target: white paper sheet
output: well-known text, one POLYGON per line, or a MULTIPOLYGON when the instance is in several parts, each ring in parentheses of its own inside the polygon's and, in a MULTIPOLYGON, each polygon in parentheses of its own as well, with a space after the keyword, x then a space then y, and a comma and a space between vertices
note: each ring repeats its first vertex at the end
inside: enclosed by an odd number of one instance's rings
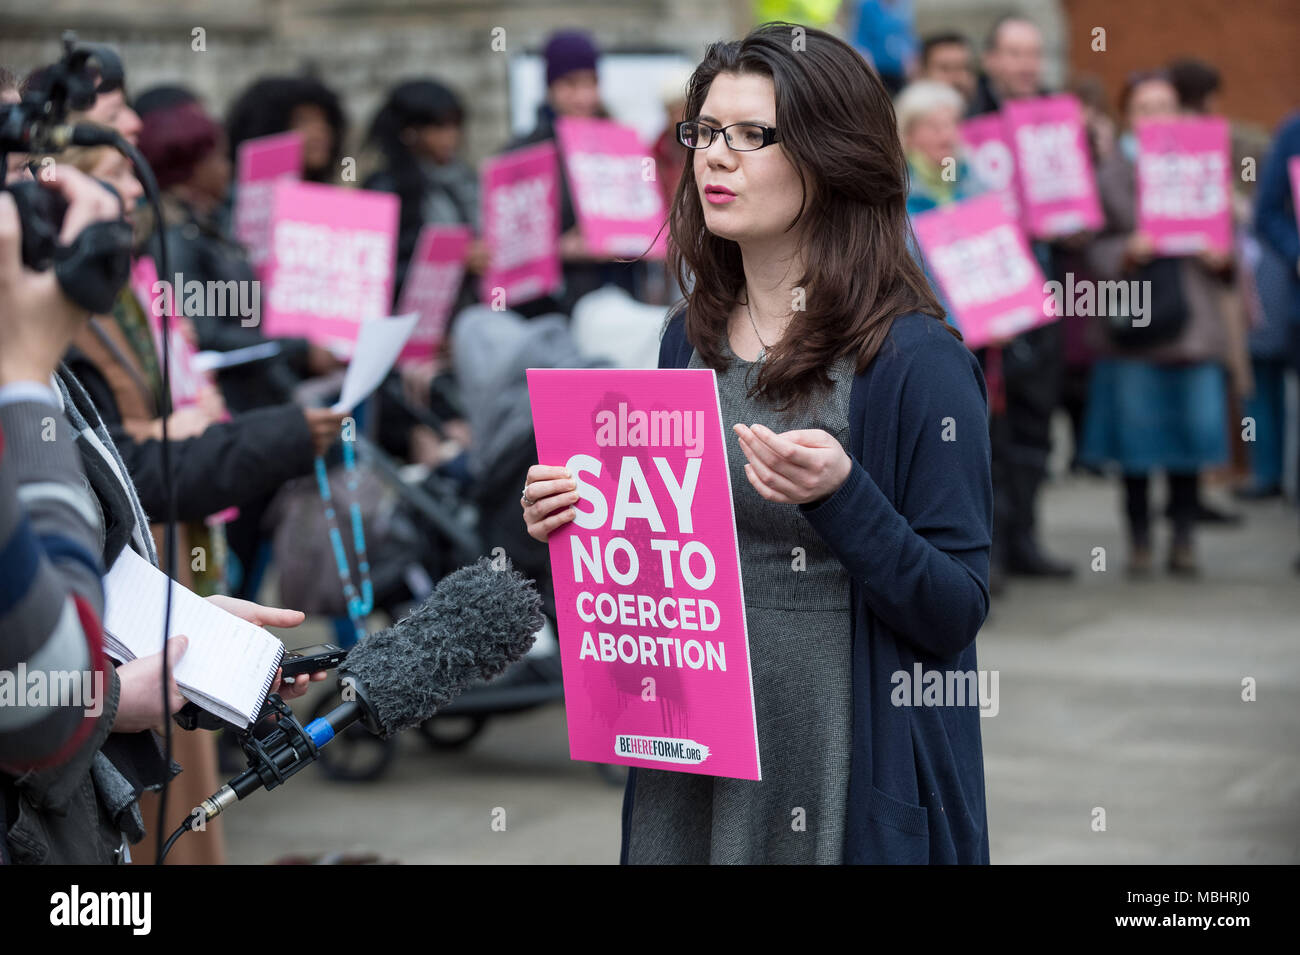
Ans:
POLYGON ((227 351, 202 351, 195 354, 191 361, 191 367, 198 372, 208 372, 236 366, 270 358, 280 354, 282 347, 276 340, 227 351))
POLYGON ((331 409, 336 412, 350 412, 377 388, 392 367, 419 319, 419 313, 410 313, 399 316, 362 322, 343 384, 339 401, 331 409))

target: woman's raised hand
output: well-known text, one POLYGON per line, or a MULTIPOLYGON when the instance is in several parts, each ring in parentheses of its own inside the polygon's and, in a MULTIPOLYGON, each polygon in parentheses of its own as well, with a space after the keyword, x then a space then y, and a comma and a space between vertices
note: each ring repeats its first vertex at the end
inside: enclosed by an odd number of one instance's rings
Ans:
POLYGON ((779 503, 810 503, 830 496, 844 483, 852 470, 852 461, 837 440, 826 431, 818 429, 788 431, 778 434, 759 424, 749 427, 739 423, 733 426, 740 440, 740 445, 749 462, 745 467, 745 473, 751 484, 764 499, 779 503))

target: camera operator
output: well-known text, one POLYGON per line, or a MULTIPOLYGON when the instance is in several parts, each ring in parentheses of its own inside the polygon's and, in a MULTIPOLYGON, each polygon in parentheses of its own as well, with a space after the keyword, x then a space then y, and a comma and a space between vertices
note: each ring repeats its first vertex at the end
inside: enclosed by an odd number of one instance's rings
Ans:
MULTIPOLYGON (((128 860, 127 844, 144 838, 144 822, 137 803, 141 791, 159 787, 169 775, 155 729, 163 724, 161 653, 115 667, 100 654, 103 591, 98 577, 128 545, 156 564, 150 533, 127 473, 88 396, 58 362, 86 318, 86 311, 66 298, 53 271, 33 272, 21 263, 21 225, 16 204, 8 193, 0 193, 0 451, 0 555, 15 563, 0 576, 0 662, 7 668, 31 662, 33 669, 84 672, 101 673, 102 691, 69 712, 40 713, 33 724, 31 709, 0 711, 0 793, 5 831, 0 850, 8 862, 97 863, 128 860)), ((56 190, 68 204, 58 237, 69 245, 89 226, 120 217, 120 200, 104 187, 71 167, 59 167, 45 188, 56 190)), ((233 613, 262 625, 295 626, 303 615, 239 601, 214 601, 233 613)), ((179 635, 167 647, 173 669, 188 642, 179 635)), ((184 702, 174 685, 169 686, 169 708, 178 709, 184 702)), ((305 680, 281 693, 288 699, 306 692, 305 680)))
MULTIPOLYGON (((116 668, 101 657, 102 587, 99 580, 110 539, 120 550, 133 523, 128 503, 115 514, 89 493, 69 421, 59 414, 60 397, 50 386, 63 351, 87 315, 64 296, 52 271, 33 273, 21 265, 21 229, 17 208, 9 193, 0 193, 0 421, 7 451, 0 463, 10 526, 29 520, 29 531, 47 552, 22 562, 3 578, 0 655, 7 668, 25 658, 43 669, 100 672, 103 696, 84 709, 52 713, 39 724, 49 735, 18 724, 21 714, 0 714, 0 749, 13 773, 0 774, 5 810, 8 854, 13 862, 105 862, 120 857, 128 807, 111 796, 128 765, 161 783, 163 763, 154 743, 154 759, 138 744, 139 730, 162 722, 161 669, 157 656, 116 668), (118 764, 105 756, 114 735, 137 745, 115 745, 118 764)), ((118 216, 117 199, 99 184, 73 169, 63 169, 52 184, 69 203, 60 239, 67 244, 88 224, 118 216)), ((169 649, 174 662, 184 650, 185 640, 179 637, 169 649)), ((182 702, 173 689, 173 704, 182 702)))

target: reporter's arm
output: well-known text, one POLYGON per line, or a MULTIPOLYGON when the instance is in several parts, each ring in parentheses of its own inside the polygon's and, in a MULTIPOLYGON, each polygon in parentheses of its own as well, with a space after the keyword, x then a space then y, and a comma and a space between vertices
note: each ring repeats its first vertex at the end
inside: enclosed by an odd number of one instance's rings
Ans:
MULTIPOLYGON (((243 505, 277 489, 289 479, 310 473, 314 456, 313 436, 302 408, 289 403, 242 413, 226 422, 212 424, 199 436, 170 442, 169 452, 178 520, 198 520, 227 507, 243 505)), ((111 389, 97 369, 72 349, 66 362, 93 401, 131 477, 146 515, 154 522, 166 520, 161 440, 138 440, 124 426, 111 389)))
MULTIPOLYGON (((171 443, 170 455, 178 520, 197 520, 227 507, 244 505, 272 492, 291 479, 311 473, 314 457, 312 435, 302 409, 295 405, 281 405, 240 414, 228 422, 212 424, 199 436, 171 443)), ((121 427, 109 426, 110 433, 135 485, 142 506, 151 521, 165 520, 165 500, 163 492, 162 442, 156 440, 136 441, 121 427)))

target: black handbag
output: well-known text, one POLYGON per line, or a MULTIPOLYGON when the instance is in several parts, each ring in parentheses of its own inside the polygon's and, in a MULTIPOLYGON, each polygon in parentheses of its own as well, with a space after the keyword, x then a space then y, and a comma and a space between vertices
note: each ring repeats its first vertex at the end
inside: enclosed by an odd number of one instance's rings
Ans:
MULTIPOLYGON (((1136 296, 1127 293, 1123 300, 1125 307, 1118 308, 1114 314, 1104 313, 1110 339, 1117 347, 1129 349, 1144 349, 1174 341, 1181 333, 1187 320, 1188 306, 1181 280, 1182 259, 1174 258, 1157 258, 1138 268, 1128 282, 1130 291, 1135 283, 1142 283, 1142 296, 1147 302, 1147 315, 1139 315, 1134 307, 1136 296)), ((1098 283, 1098 309, 1104 311, 1103 298, 1098 283)))

